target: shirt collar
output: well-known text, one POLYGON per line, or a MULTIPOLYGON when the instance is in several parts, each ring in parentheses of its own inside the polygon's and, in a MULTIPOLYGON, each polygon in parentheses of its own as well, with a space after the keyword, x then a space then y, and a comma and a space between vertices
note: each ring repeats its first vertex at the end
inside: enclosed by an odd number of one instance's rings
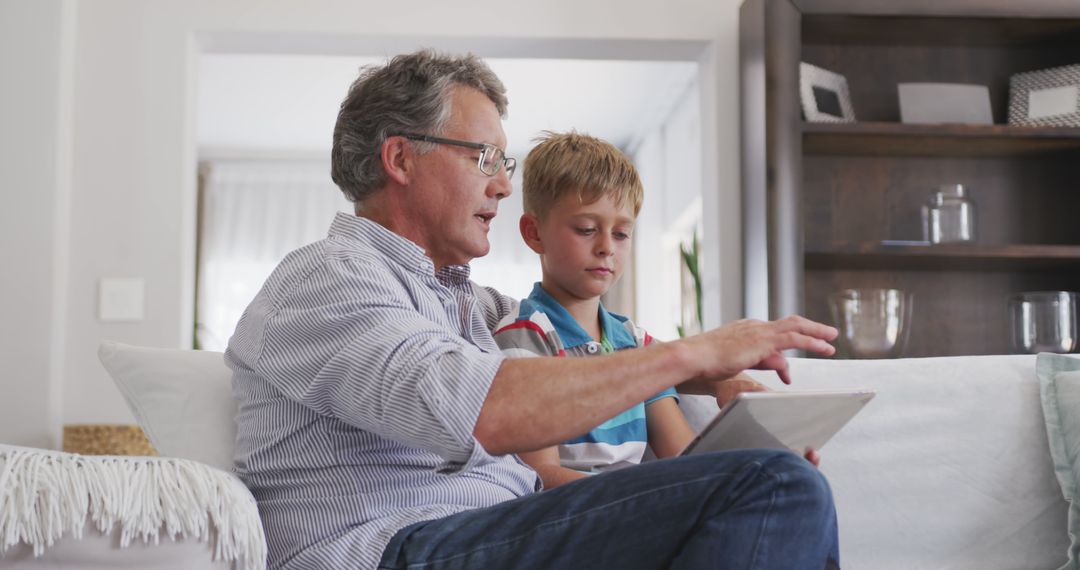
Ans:
MULTIPOLYGON (((542 308, 556 329, 565 348, 571 348, 593 342, 592 336, 588 335, 562 305, 543 289, 538 281, 534 286, 528 299, 542 308)), ((602 303, 599 306, 600 323, 604 334, 616 350, 636 347, 636 341, 623 324, 627 318, 607 312, 602 303)))
POLYGON ((455 285, 460 286, 468 283, 471 272, 470 265, 452 265, 446 266, 439 270, 436 274, 437 279, 444 285, 448 286, 455 285))
POLYGON ((370 219, 338 211, 328 233, 329 237, 341 237, 365 242, 388 258, 401 265, 418 273, 428 276, 434 276, 445 285, 467 283, 471 269, 467 264, 447 266, 436 272, 432 261, 420 246, 370 219))

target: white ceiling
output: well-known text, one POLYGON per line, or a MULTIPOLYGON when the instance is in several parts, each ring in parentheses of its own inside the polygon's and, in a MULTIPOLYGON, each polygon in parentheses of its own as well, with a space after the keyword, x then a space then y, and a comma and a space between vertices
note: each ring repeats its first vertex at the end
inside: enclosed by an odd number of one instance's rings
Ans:
MULTIPOLYGON (((271 153, 300 153, 316 155, 328 153, 337 109, 361 66, 379 62, 383 59, 333 56, 208 54, 201 58, 198 100, 198 144, 202 157, 271 153)), ((507 86, 510 103, 505 127, 509 143, 508 154, 522 159, 531 146, 530 141, 542 130, 568 130, 572 128, 609 140, 630 153, 643 136, 663 122, 680 96, 697 81, 697 64, 692 62, 526 59, 486 59, 507 86)))

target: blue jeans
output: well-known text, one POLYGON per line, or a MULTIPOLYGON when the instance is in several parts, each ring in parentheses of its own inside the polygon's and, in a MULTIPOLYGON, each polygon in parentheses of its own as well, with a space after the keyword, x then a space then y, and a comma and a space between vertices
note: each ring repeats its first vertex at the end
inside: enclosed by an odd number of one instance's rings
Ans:
POLYGON ((385 548, 380 569, 562 569, 579 568, 777 569, 790 570, 836 568, 839 560, 836 517, 832 496, 825 478, 808 461, 789 452, 770 450, 746 450, 707 454, 657 461, 579 480, 542 493, 436 520, 417 523, 399 531, 385 548))

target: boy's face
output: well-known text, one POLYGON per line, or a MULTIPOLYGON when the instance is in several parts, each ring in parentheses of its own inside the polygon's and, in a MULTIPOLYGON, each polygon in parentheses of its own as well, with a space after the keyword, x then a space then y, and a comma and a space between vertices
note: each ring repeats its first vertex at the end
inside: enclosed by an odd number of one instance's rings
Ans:
POLYGON ((621 275, 626 260, 630 254, 635 216, 632 206, 628 204, 618 207, 610 196, 605 196, 590 204, 581 204, 577 196, 567 195, 556 202, 542 223, 526 213, 522 220, 521 230, 528 245, 541 256, 544 288, 563 304, 569 301, 597 298, 607 291, 621 275))

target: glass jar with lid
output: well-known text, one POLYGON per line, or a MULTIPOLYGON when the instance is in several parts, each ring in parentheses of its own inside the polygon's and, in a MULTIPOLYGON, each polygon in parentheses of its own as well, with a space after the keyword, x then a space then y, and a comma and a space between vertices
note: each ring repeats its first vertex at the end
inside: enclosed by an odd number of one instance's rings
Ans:
POLYGON ((969 243, 975 241, 975 204, 967 188, 960 184, 942 185, 932 192, 922 210, 925 239, 933 244, 956 243, 969 243))

